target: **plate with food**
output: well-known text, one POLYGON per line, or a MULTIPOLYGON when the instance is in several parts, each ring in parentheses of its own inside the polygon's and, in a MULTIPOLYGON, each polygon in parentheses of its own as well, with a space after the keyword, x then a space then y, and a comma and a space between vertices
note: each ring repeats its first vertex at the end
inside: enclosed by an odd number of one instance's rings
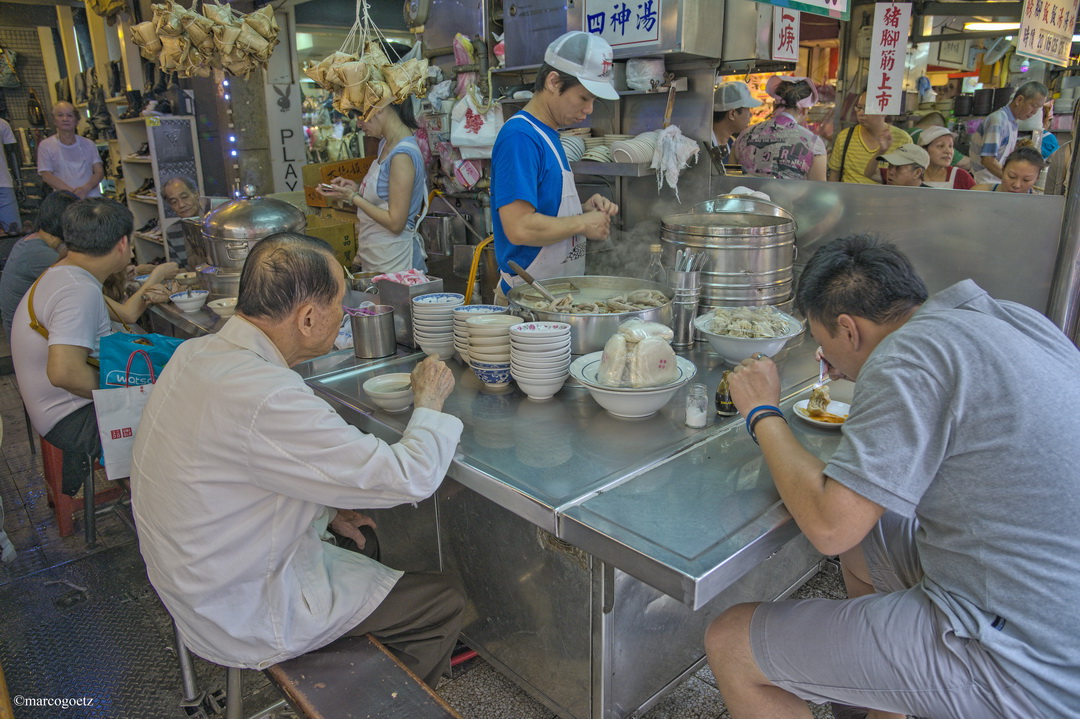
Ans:
POLYGON ((839 428, 846 420, 850 412, 850 404, 831 400, 827 384, 812 390, 811 397, 806 400, 802 400, 794 404, 794 412, 801 419, 811 424, 827 428, 839 428))

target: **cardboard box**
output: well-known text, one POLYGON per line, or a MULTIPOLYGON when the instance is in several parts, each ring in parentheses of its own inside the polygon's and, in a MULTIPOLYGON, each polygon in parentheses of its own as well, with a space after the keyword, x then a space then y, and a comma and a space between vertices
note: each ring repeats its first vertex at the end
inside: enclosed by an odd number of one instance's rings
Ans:
POLYGON ((316 191, 316 187, 321 183, 329 183, 338 176, 358 182, 362 181, 374 159, 370 157, 351 159, 337 162, 321 163, 305 165, 301 168, 306 204, 313 207, 330 207, 330 202, 316 191))
POLYGON ((329 219, 316 215, 308 215, 305 234, 320 238, 331 245, 339 262, 345 267, 351 268, 353 259, 357 249, 357 237, 356 226, 354 222, 341 222, 334 219, 329 219))

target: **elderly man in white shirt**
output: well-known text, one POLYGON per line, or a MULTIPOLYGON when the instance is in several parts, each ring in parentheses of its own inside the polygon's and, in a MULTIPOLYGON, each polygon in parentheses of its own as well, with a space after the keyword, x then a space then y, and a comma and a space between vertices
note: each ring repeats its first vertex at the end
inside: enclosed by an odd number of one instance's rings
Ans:
POLYGON ((251 252, 242 271, 237 312, 217 334, 187 341, 176 351, 154 388, 137 431, 131 477, 133 506, 147 574, 192 651, 222 665, 261 669, 325 645, 342 636, 371 632, 432 687, 446 669, 461 626, 464 599, 445 574, 397 572, 361 554, 330 544, 327 525, 364 546, 359 529, 368 520, 347 507, 386 508, 427 498, 438 488, 454 455, 463 423, 440 411, 455 382, 449 369, 435 358, 426 359, 413 370, 414 411, 400 442, 390 445, 349 425, 289 367, 330 351, 342 316, 344 276, 329 247, 315 238, 283 232, 260 241, 251 252))

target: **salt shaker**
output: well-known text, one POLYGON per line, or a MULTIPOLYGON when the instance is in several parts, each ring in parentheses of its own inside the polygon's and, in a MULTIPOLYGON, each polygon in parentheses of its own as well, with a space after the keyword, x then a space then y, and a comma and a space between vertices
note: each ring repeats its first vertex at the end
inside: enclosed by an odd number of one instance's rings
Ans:
POLYGON ((708 398, 705 384, 691 384, 689 390, 686 400, 685 422, 686 426, 693 428, 702 428, 706 426, 708 405, 708 398))

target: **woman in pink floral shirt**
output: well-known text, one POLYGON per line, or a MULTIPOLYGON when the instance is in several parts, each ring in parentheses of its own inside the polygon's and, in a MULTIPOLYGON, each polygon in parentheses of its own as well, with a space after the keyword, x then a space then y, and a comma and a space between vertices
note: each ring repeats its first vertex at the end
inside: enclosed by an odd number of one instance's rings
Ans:
POLYGON ((776 102, 773 116, 764 122, 752 126, 738 137, 732 151, 732 156, 748 175, 790 179, 826 180, 827 156, 825 145, 822 139, 803 126, 808 111, 817 101, 817 91, 811 79, 786 76, 774 76, 767 82, 766 91, 776 102))

